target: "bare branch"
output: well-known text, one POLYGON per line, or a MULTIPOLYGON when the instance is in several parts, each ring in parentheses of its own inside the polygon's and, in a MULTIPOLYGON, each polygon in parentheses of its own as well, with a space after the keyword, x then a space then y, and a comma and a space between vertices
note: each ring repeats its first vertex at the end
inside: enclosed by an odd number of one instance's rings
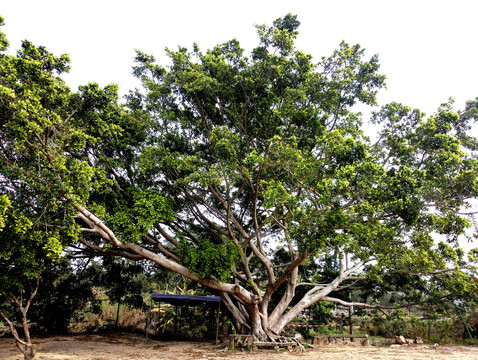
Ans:
POLYGON ((87 247, 92 250, 103 256, 117 256, 126 258, 130 260, 136 261, 144 259, 144 257, 139 255, 129 253, 121 251, 113 250, 105 250, 101 247, 97 245, 90 243, 85 240, 79 237, 78 242, 79 242, 87 247))
MULTIPOLYGON (((350 306, 367 308, 388 309, 392 310, 395 309, 405 308, 411 306, 415 306, 423 304, 427 302, 428 301, 424 301, 413 303, 408 303, 403 305, 389 306, 376 304, 374 305, 365 303, 357 302, 348 302, 341 299, 326 296, 322 298, 321 299, 321 300, 326 301, 337 303, 341 305, 349 307, 350 306)), ((437 300, 442 300, 447 298, 451 295, 448 294, 441 297, 437 300)))
POLYGON ((176 261, 178 261, 180 260, 178 256, 164 247, 159 241, 150 236, 146 234, 146 235, 143 236, 148 242, 154 246, 164 255, 176 261))

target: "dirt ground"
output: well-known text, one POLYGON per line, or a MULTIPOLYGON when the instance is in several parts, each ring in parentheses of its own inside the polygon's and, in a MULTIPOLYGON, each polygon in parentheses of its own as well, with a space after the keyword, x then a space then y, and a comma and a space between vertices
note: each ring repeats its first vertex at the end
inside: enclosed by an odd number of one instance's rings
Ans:
MULTIPOLYGON (((296 352, 269 350, 250 351, 240 350, 224 350, 223 346, 218 346, 205 342, 169 342, 154 340, 150 340, 146 343, 144 337, 136 335, 120 333, 105 335, 83 335, 43 338, 36 340, 38 348, 37 359, 50 360, 64 359, 69 360, 124 360, 136 359, 193 360, 222 359, 236 360, 243 359, 268 360, 282 359, 359 360, 454 360, 478 360, 478 347, 473 347, 442 345, 435 347, 428 345, 409 346, 405 345, 395 345, 388 347, 345 345, 337 346, 331 345, 307 350, 303 352, 296 352)), ((0 338, 0 360, 19 360, 24 358, 16 348, 12 338, 0 338)))

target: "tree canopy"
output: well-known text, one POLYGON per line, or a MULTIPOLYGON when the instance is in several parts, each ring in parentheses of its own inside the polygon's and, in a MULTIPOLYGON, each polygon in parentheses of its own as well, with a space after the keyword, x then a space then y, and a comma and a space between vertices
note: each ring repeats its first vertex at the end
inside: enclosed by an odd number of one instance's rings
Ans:
POLYGON ((476 119, 478 100, 470 101, 464 111, 456 112, 451 103, 443 104, 431 117, 398 103, 387 104, 373 114, 372 121, 382 129, 372 142, 364 133, 361 114, 356 111, 356 105, 376 105, 376 92, 385 86, 385 76, 379 73, 378 56, 367 59, 363 48, 343 42, 333 54, 314 63, 311 56, 294 48, 300 22, 290 14, 267 25, 257 26, 259 45, 247 56, 235 39, 203 52, 196 43, 191 49, 166 50, 171 66, 159 66, 153 56, 138 51, 133 71, 144 87, 129 94, 124 105, 118 101, 116 86, 87 85, 72 93, 57 75, 69 69, 66 56, 57 57, 25 41, 17 56, 1 55, 0 112, 0 193, 23 212, 35 214, 49 234, 49 243, 64 245, 74 241, 99 253, 148 260, 180 274, 219 293, 232 316, 237 330, 261 337, 275 337, 300 311, 322 300, 347 304, 343 293, 366 284, 368 300, 379 294, 392 278, 406 296, 400 305, 447 298, 463 299, 477 288, 474 281, 476 252, 466 257, 456 242, 470 224, 465 208, 478 195, 478 140, 469 133, 476 119), (409 284, 421 282, 420 292, 409 284))

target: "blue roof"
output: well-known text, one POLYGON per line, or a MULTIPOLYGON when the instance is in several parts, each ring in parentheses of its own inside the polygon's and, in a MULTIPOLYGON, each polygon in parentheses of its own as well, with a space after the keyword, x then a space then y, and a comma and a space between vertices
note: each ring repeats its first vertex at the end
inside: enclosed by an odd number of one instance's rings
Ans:
POLYGON ((221 302, 221 296, 206 296, 184 295, 177 295, 154 293, 153 291, 152 295, 152 299, 156 301, 168 303, 174 305, 188 305, 195 306, 205 302, 221 302))

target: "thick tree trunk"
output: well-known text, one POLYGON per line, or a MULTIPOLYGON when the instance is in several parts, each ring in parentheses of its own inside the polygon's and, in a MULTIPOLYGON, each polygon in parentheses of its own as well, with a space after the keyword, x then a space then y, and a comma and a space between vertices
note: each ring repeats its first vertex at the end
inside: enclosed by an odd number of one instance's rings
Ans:
POLYGON ((255 337, 260 339, 264 337, 265 333, 263 328, 259 311, 257 304, 253 304, 248 306, 247 307, 249 315, 249 319, 251 326, 252 333, 255 337))
POLYGON ((275 325, 288 306, 291 302, 295 295, 295 290, 297 282, 298 272, 298 268, 295 268, 292 272, 289 281, 288 281, 286 290, 282 298, 273 311, 268 319, 270 327, 274 329, 275 325))
POLYGON ((298 315, 305 309, 309 307, 313 304, 323 299, 332 292, 336 290, 343 281, 350 277, 348 276, 363 265, 363 261, 346 270, 344 261, 340 261, 340 268, 338 277, 328 284, 324 286, 315 286, 305 294, 303 298, 298 303, 285 313, 282 314, 271 326, 271 330, 276 333, 282 332, 285 327, 298 315))

